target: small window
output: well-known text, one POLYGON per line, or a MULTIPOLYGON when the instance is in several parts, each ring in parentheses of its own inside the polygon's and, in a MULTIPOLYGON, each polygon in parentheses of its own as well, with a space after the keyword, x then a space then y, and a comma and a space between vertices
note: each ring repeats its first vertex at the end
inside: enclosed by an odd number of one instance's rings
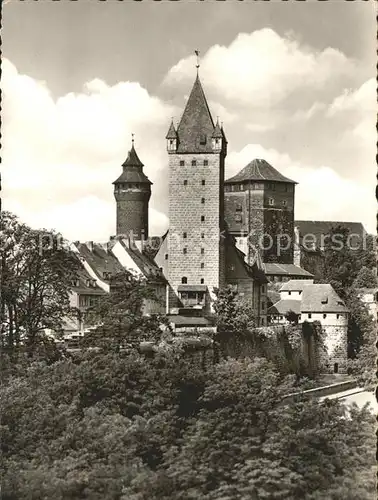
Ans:
POLYGON ((205 233, 201 233, 201 239, 204 239, 205 237, 205 233))
POLYGON ((205 266, 204 263, 201 263, 201 266, 200 266, 202 270, 205 266))
POLYGON ((242 221, 242 216, 240 214, 236 214, 235 217, 235 221, 239 223, 243 222, 242 221))
POLYGON ((201 198, 201 203, 204 204, 205 202, 205 198, 201 198))
POLYGON ((180 166, 184 166, 185 165, 185 161, 184 160, 180 160, 180 166))
POLYGON ((188 185, 186 184, 188 183, 187 180, 184 180, 183 183, 184 185, 188 185))
POLYGON ((201 222, 204 222, 205 221, 205 217, 203 214, 201 217, 201 222))
POLYGON ((166 253, 165 256, 165 260, 168 260, 168 253, 166 253))
POLYGON ((202 184, 204 187, 205 183, 205 180, 202 180, 202 184))
POLYGON ((181 282, 183 284, 187 284, 187 277, 182 277, 181 282))
POLYGON ((205 249, 203 248, 201 248, 201 254, 203 255, 205 253, 205 249))
POLYGON ((283 200, 282 203, 283 206, 287 206, 287 200, 283 200))
POLYGON ((270 198, 269 197, 268 204, 272 206, 274 205, 274 199, 270 198))
POLYGON ((312 318, 312 314, 310 313, 308 313, 308 318, 311 319, 312 318))
POLYGON ((186 239, 187 237, 187 233, 185 232, 183 232, 183 238, 186 239))
POLYGON ((291 295, 291 291, 288 291, 288 295, 291 295))
POLYGON ((200 145, 206 145, 207 139, 205 134, 201 134, 200 137, 200 145))
POLYGON ((201 278, 200 283, 203 284, 204 284, 204 278, 201 278))
POLYGON ((183 249, 183 254, 187 254, 187 249, 185 246, 183 249))
POLYGON ((242 211, 242 204, 237 203, 236 206, 236 211, 242 211))
POLYGON ((338 363, 335 363, 334 366, 334 373, 338 373, 338 363))
POLYGON ((340 314, 336 314, 336 318, 339 319, 340 318, 340 314))
POLYGON ((240 191, 243 191, 244 189, 244 185, 242 184, 241 183, 239 187, 240 191))
POLYGON ((191 161, 191 165, 193 166, 196 166, 196 160, 195 159, 191 161))
POLYGON ((209 160, 205 159, 203 164, 205 165, 203 166, 208 166, 208 161, 209 160))
POLYGON ((327 316, 327 314, 323 314, 323 318, 324 320, 327 316))

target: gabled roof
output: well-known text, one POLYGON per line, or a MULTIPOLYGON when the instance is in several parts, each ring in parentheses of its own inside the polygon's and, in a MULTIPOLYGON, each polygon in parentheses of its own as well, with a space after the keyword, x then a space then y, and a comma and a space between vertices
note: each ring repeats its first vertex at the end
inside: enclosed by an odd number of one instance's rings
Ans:
POLYGON ((298 184, 296 182, 284 176, 273 167, 269 163, 263 159, 254 159, 237 174, 224 182, 229 183, 247 181, 269 181, 282 182, 294 184, 298 184))
POLYGON ((297 314, 300 314, 301 310, 300 306, 301 302, 297 300, 284 299, 277 302, 268 309, 267 314, 270 315, 285 315, 290 311, 292 311, 297 314))
POLYGON ((111 281, 106 276, 106 274, 115 275, 123 271, 123 267, 111 252, 109 252, 100 244, 91 242, 90 244, 82 243, 78 242, 76 246, 81 256, 88 264, 101 281, 107 282, 111 281))
POLYGON ((263 270, 259 268, 258 264, 255 262, 250 266, 245 260, 245 255, 236 245, 235 239, 226 229, 225 233, 226 243, 226 280, 231 282, 236 279, 246 279, 250 278, 261 284, 267 283, 268 281, 263 270))
POLYGON ((197 76, 177 130, 178 140, 178 144, 177 153, 209 153, 213 152, 212 147, 212 137, 214 130, 214 123, 208 105, 198 74, 197 76), (206 142, 202 144, 201 137, 206 138, 206 142))
POLYGON ((331 313, 343 313, 348 312, 348 310, 344 303, 330 284, 313 284, 305 287, 302 294, 301 307, 301 311, 306 313, 310 312, 331 313))
POLYGON ((291 264, 266 263, 265 263, 264 262, 265 270, 265 274, 268 276, 298 277, 302 276, 305 278, 314 278, 313 274, 312 274, 298 266, 291 264))
POLYGON ((165 278, 162 272, 155 262, 150 257, 147 253, 141 252, 136 248, 130 248, 125 239, 120 239, 119 241, 125 250, 137 266, 142 274, 151 281, 161 281, 166 282, 165 278))
POLYGON ((99 287, 95 281, 86 270, 82 264, 77 272, 78 281, 78 285, 72 286, 72 290, 78 294, 93 295, 106 295, 106 293, 103 289, 99 287), (88 283, 89 282, 94 285, 89 287, 88 283))
POLYGON ((314 280, 312 279, 301 279, 297 280, 291 280, 283 284, 281 288, 280 287, 280 292, 285 291, 303 291, 304 287, 313 284, 314 280))
POLYGON ((219 125, 219 124, 218 120, 214 129, 214 131, 212 135, 213 138, 219 138, 223 139, 224 135, 224 132, 223 134, 222 130, 219 125))

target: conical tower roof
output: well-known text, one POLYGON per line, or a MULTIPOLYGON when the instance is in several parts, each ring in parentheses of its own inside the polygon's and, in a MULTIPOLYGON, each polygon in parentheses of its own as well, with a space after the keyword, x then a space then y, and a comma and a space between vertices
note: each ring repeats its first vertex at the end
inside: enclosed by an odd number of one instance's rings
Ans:
POLYGON ((127 158, 122 165, 123 171, 113 184, 123 183, 127 183, 152 184, 152 183, 144 173, 143 170, 143 164, 139 158, 136 152, 134 147, 134 143, 132 143, 132 147, 128 154, 127 158))
POLYGON ((173 123, 173 121, 172 120, 170 127, 166 136, 166 139, 177 139, 177 133, 173 123))
POLYGON ((212 144, 211 140, 214 132, 214 123, 208 105, 200 80, 198 74, 197 76, 177 130, 179 142, 177 153, 193 153, 212 152, 212 144))
POLYGON ((126 159, 122 165, 123 167, 130 166, 135 166, 142 167, 144 166, 142 162, 140 160, 135 150, 134 145, 133 143, 131 149, 128 153, 128 155, 126 159))

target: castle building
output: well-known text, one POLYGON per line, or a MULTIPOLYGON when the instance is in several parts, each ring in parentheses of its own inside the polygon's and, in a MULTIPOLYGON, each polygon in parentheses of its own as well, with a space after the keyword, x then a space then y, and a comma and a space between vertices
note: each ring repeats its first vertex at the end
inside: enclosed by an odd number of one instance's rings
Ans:
POLYGON ((166 136, 169 159, 169 211, 168 256, 169 260, 168 279, 172 290, 169 296, 169 310, 178 307, 179 301, 191 295, 195 295, 198 301, 205 303, 214 297, 213 289, 225 286, 225 243, 221 233, 224 229, 224 169, 227 150, 227 141, 223 130, 218 123, 214 124, 198 74, 196 79, 177 130, 172 123, 166 136))
POLYGON ((149 217, 148 213, 149 201, 151 194, 151 182, 143 171, 143 164, 140 160, 134 148, 134 140, 132 140, 132 147, 125 161, 122 166, 124 170, 114 183, 114 194, 116 201, 117 208, 116 223, 116 232, 117 236, 122 235, 126 237, 130 236, 137 241, 148 238, 149 227, 149 217))
POLYGON ((320 353, 323 372, 346 373, 348 318, 349 311, 342 300, 330 284, 314 284, 312 280, 303 279, 299 280, 291 280, 283 284, 280 290, 280 300, 268 308, 268 324, 289 324, 286 315, 290 312, 297 314, 299 324, 307 323, 320 322, 322 329, 322 341, 324 348, 320 353))

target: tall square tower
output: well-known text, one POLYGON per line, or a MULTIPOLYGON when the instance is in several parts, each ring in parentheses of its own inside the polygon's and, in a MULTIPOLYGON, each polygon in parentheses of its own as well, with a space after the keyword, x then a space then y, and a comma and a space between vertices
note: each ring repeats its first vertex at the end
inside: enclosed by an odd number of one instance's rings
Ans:
POLYGON ((214 297, 214 288, 222 288, 225 284, 225 246, 223 234, 224 228, 224 168, 227 151, 227 142, 223 129, 218 122, 214 124, 198 74, 177 130, 172 122, 166 137, 169 157, 169 193, 168 278, 170 285, 169 310, 181 307, 196 307, 200 309, 209 309, 211 301, 214 297))

